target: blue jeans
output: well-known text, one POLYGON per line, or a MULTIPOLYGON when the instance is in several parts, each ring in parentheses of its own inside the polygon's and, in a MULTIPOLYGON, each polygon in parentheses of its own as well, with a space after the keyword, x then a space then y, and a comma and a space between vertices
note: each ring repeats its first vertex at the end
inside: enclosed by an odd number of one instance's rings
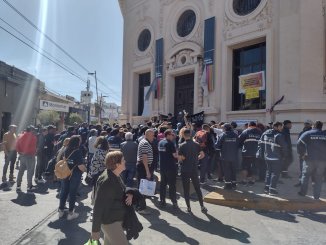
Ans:
POLYGON ((77 175, 74 171, 70 179, 69 177, 61 181, 60 201, 59 209, 62 210, 64 210, 65 204, 69 194, 69 211, 71 212, 74 210, 75 206, 77 191, 81 181, 81 175, 77 173, 77 175))
POLYGON ((305 195, 307 194, 307 193, 309 182, 310 177, 314 177, 314 179, 313 194, 315 199, 319 199, 320 198, 321 188, 322 190, 323 177, 326 167, 325 161, 303 161, 303 166, 301 184, 301 193, 305 195))
POLYGON ((269 187, 269 189, 273 189, 276 190, 277 184, 282 168, 282 162, 278 160, 266 160, 267 170, 266 169, 266 174, 265 185, 269 187))
POLYGON ((136 174, 136 163, 126 163, 126 168, 123 174, 123 178, 125 183, 127 187, 133 187, 134 183, 134 181, 133 180, 136 174))

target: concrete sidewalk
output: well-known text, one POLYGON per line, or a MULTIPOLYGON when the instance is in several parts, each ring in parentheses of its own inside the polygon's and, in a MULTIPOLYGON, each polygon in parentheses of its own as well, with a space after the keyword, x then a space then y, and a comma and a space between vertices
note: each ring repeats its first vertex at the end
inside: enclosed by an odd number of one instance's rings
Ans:
MULTIPOLYGON (((276 196, 271 196, 267 194, 264 194, 263 190, 265 186, 265 182, 257 182, 252 186, 246 186, 239 184, 237 185, 237 189, 228 191, 223 189, 223 183, 218 183, 210 180, 207 185, 202 186, 208 193, 204 196, 204 201, 209 203, 242 209, 244 208, 248 209, 282 211, 296 211, 300 210, 321 211, 326 211, 326 186, 324 181, 320 200, 314 200, 312 196, 312 189, 311 182, 308 190, 308 194, 306 197, 302 197, 297 194, 301 188, 293 186, 298 183, 298 178, 299 174, 297 165, 294 163, 290 166, 289 173, 293 178, 279 178, 278 189, 279 194, 276 196)), ((238 177, 238 181, 242 178, 238 177)))

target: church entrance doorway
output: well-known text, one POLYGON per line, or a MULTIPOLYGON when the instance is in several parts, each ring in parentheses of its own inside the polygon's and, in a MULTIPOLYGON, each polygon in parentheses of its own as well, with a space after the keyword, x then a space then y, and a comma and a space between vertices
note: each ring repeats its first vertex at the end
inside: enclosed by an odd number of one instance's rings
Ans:
POLYGON ((188 114, 193 114, 194 100, 194 73, 189 74, 175 77, 175 88, 174 109, 174 113, 176 117, 180 111, 181 113, 184 109, 188 114))

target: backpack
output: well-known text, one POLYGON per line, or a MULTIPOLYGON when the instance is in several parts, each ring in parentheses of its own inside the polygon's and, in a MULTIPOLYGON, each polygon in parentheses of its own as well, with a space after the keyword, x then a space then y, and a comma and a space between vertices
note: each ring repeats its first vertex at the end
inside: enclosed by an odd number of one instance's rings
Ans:
POLYGON ((54 172, 57 178, 60 179, 65 179, 71 176, 73 171, 73 169, 77 166, 74 166, 71 170, 69 167, 67 161, 76 150, 75 150, 68 156, 67 160, 64 156, 62 160, 61 160, 56 163, 54 172))
POLYGON ((208 135, 206 131, 205 130, 201 130, 197 132, 195 136, 195 140, 198 144, 199 142, 200 147, 202 147, 203 148, 207 146, 208 135))

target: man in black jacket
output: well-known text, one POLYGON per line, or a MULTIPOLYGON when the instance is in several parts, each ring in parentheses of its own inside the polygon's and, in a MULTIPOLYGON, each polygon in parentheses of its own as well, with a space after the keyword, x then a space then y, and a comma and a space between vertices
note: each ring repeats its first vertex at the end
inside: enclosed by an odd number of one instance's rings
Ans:
POLYGON ((313 191, 314 199, 319 200, 322 186, 323 179, 323 175, 326 169, 326 132, 322 131, 323 123, 320 121, 316 121, 313 130, 308 131, 303 134, 298 141, 297 148, 299 154, 304 156, 303 169, 301 183, 301 189, 299 195, 303 196, 307 195, 308 185, 310 177, 314 176, 314 180, 313 191))
POLYGON ((216 149, 220 150, 223 170, 224 171, 225 183, 224 189, 228 189, 236 188, 236 171, 238 159, 238 150, 239 146, 238 141, 238 136, 234 131, 231 125, 227 123, 223 125, 223 127, 225 132, 220 136, 216 144, 216 149))
POLYGON ((259 142, 258 146, 257 157, 265 160, 267 165, 265 184, 264 192, 273 195, 277 195, 278 193, 276 188, 280 173, 282 169, 283 164, 282 159, 287 158, 288 154, 288 150, 286 142, 282 133, 282 123, 276 121, 273 125, 273 129, 268 130, 263 133, 259 142))
POLYGON ((293 161, 292 143, 291 139, 291 135, 290 131, 292 127, 292 122, 289 120, 285 120, 283 123, 283 127, 282 134, 284 135, 284 139, 286 143, 286 146, 288 154, 283 160, 282 175, 283 178, 290 178, 289 174, 288 173, 288 169, 291 164, 293 161))
POLYGON ((188 128, 184 132, 184 136, 185 142, 179 145, 178 158, 181 163, 181 174, 184 192, 184 196, 186 203, 188 212, 191 213, 190 200, 190 180, 191 180, 198 197, 199 203, 200 203, 202 212, 207 212, 207 210, 204 206, 203 202, 203 198, 198 179, 197 166, 199 160, 204 158, 205 154, 198 143, 194 142, 191 138, 191 132, 188 128))
POLYGON ((253 185, 255 180, 253 176, 256 168, 256 155, 258 147, 258 142, 260 138, 262 133, 261 130, 256 127, 256 123, 252 121, 253 122, 250 122, 247 129, 240 134, 239 139, 239 145, 242 149, 242 160, 243 180, 243 184, 246 184, 253 185))
MULTIPOLYGON (((297 151, 297 152, 299 155, 299 165, 300 169, 299 182, 294 186, 296 187, 300 187, 301 185, 302 172, 303 164, 304 159, 303 161, 303 159, 304 155, 301 155, 300 152, 297 151)), ((306 120, 304 123, 304 127, 302 131, 299 133, 298 140, 300 139, 300 138, 303 134, 304 133, 312 129, 312 124, 313 124, 311 120, 306 120)))

